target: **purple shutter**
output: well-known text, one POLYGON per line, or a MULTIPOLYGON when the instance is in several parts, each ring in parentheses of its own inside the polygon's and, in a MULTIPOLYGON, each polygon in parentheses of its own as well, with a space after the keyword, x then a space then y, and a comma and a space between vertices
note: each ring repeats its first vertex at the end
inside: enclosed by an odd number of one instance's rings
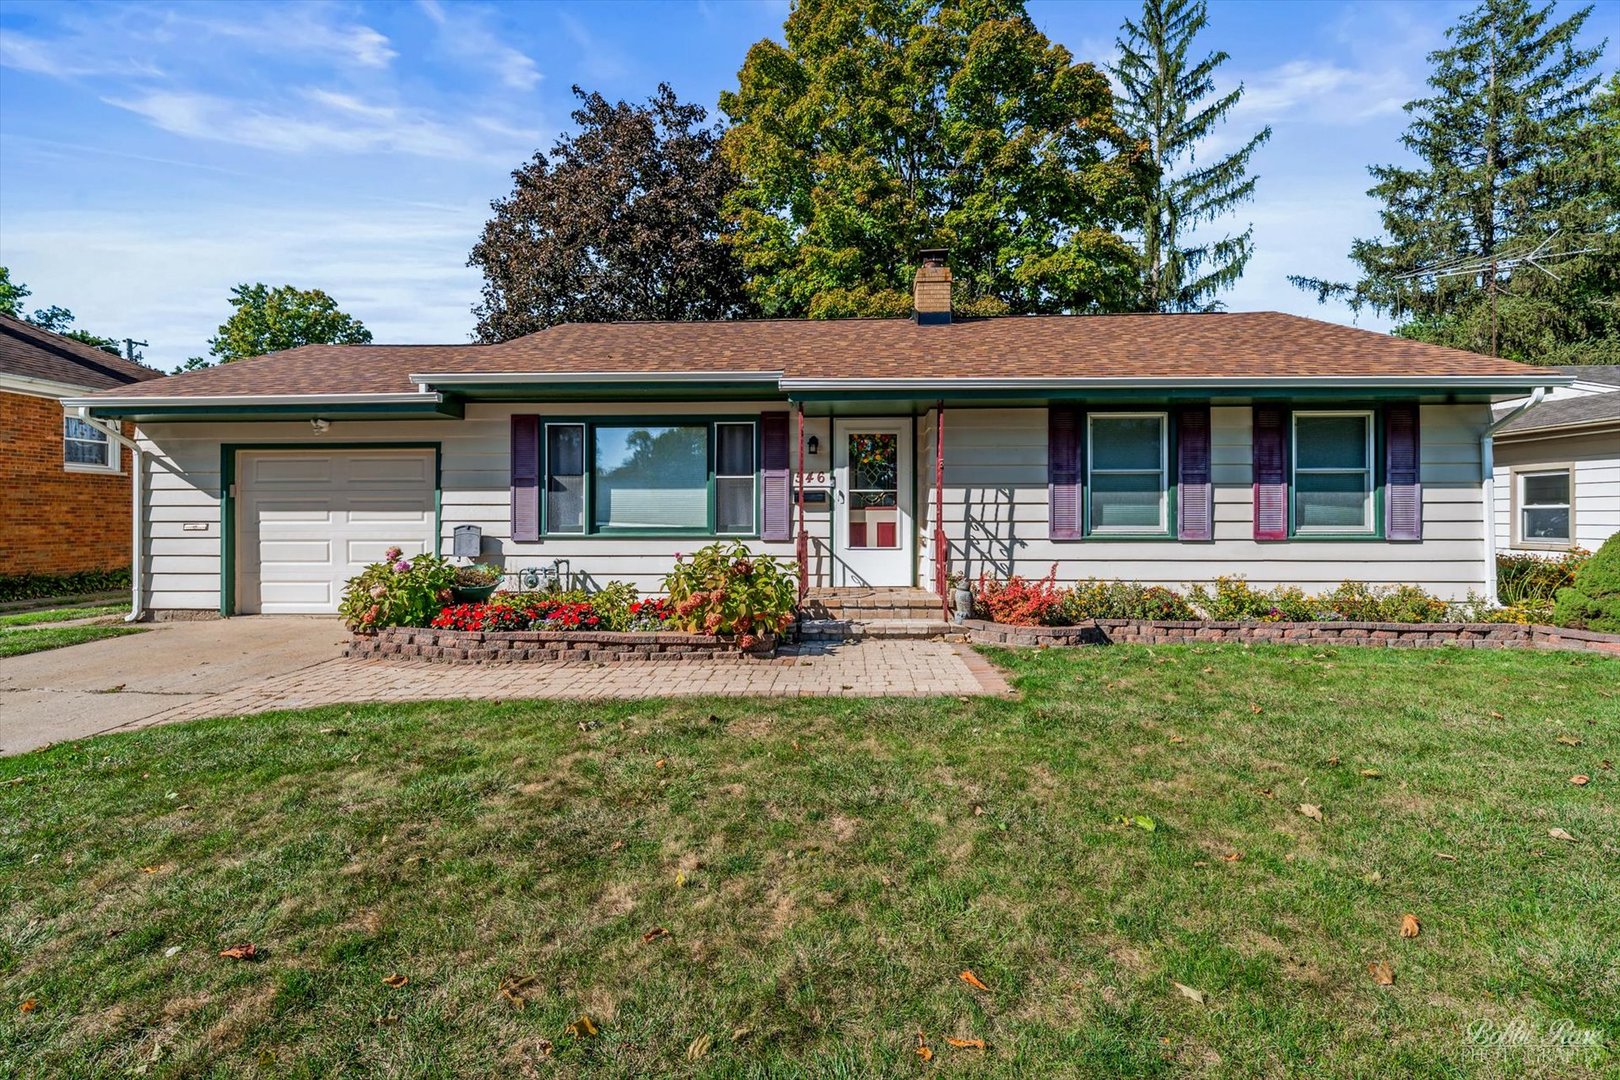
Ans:
POLYGON ((1052 405, 1049 409, 1048 471, 1049 475, 1049 538, 1054 539, 1077 539, 1081 537, 1080 410, 1071 406, 1052 405))
POLYGON ((1253 410, 1253 438, 1254 539, 1259 540, 1286 540, 1288 531, 1287 411, 1279 406, 1255 406, 1253 410))
POLYGON ((533 415, 512 415, 511 420, 511 446, 510 479, 512 541, 518 542, 534 542, 540 539, 540 417, 533 415))
POLYGON ((1419 456, 1419 407, 1414 403, 1391 405, 1385 409, 1386 475, 1386 539, 1416 541, 1422 539, 1422 498, 1419 456))
POLYGON ((1188 407, 1177 412, 1178 458, 1178 539, 1201 541, 1213 539, 1213 491, 1211 475, 1211 415, 1208 407, 1188 407))
POLYGON ((760 536, 763 541, 785 542, 791 539, 792 511, 789 438, 789 412, 765 412, 760 415, 763 508, 760 536))

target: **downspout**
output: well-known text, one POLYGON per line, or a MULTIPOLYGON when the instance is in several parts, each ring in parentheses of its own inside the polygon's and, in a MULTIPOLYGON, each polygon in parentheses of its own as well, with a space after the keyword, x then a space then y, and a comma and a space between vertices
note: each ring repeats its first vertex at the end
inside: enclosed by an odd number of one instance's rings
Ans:
POLYGON ((132 497, 132 563, 131 610, 124 618, 124 622, 138 622, 143 614, 142 566, 143 562, 143 454, 139 444, 122 433, 120 425, 90 417, 85 407, 80 406, 70 411, 76 418, 107 435, 110 441, 121 450, 126 447, 131 453, 132 497))
POLYGON ((1486 600, 1489 607, 1499 604, 1496 558, 1496 531, 1494 477, 1494 433, 1501 428, 1543 400, 1547 391, 1547 387, 1535 387, 1528 400, 1488 426, 1481 435, 1482 475, 1486 600))

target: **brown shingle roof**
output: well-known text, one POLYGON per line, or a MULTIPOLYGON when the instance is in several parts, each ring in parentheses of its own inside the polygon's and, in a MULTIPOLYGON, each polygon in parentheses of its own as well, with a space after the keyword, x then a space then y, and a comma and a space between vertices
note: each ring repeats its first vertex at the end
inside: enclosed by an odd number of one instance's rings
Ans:
MULTIPOLYGON (((1530 408, 1503 426, 1496 434, 1503 436, 1570 427, 1608 426, 1620 423, 1620 391, 1596 393, 1550 401, 1545 401, 1530 408)), ((1498 415, 1510 413, 1512 409, 1500 409, 1498 415)))
MULTIPOLYGON (((1044 316, 959 321, 941 326, 919 326, 907 319, 567 324, 498 345, 383 346, 309 346, 169 378, 161 389, 163 396, 409 392, 411 374, 479 373, 560 374, 780 373, 791 379, 1004 378, 1118 379, 1344 377, 1476 377, 1532 375, 1538 370, 1521 364, 1286 314, 1264 312, 1187 315, 1044 316)), ((154 390, 102 395, 140 397, 154 390)))
POLYGON ((94 390, 159 379, 163 373, 70 338, 50 332, 13 317, 0 314, 0 373, 15 375, 94 390))

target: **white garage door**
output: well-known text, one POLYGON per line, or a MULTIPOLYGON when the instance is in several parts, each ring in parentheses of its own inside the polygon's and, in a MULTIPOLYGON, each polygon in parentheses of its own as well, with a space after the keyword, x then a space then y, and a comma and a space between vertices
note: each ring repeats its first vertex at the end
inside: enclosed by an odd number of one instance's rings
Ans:
POLYGON ((344 582, 396 544, 411 554, 435 549, 434 455, 432 450, 378 450, 300 451, 243 452, 239 457, 237 578, 236 607, 240 613, 331 613, 337 610, 344 582))

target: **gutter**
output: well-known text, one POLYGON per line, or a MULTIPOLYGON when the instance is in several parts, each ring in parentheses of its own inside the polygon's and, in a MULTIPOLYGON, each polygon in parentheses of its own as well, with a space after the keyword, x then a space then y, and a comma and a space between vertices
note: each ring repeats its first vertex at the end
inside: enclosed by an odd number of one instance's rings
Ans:
POLYGON ((1574 377, 1535 375, 1467 376, 1430 375, 1374 376, 1277 376, 1255 377, 1221 376, 1087 377, 953 378, 915 377, 866 379, 834 377, 784 378, 779 382, 784 391, 897 390, 920 391, 930 389, 977 390, 1000 389, 1120 389, 1163 388, 1244 390, 1314 388, 1372 389, 1410 387, 1445 389, 1480 389, 1525 390, 1572 384, 1574 377))
MULTIPOLYGON (((373 404, 422 404, 425 395, 421 392, 402 392, 398 393, 340 393, 272 395, 241 394, 229 395, 128 395, 63 398, 64 407, 83 408, 138 406, 156 407, 161 406, 312 405, 373 404)), ((443 394, 430 394, 437 402, 442 402, 443 394)))
POLYGON ((142 572, 144 531, 143 512, 143 454, 139 443, 123 435, 120 426, 91 417, 83 406, 64 410, 107 436, 114 446, 130 449, 132 457, 132 563, 131 610, 122 620, 127 623, 139 622, 143 613, 143 576, 142 572))
POLYGON ((1493 607, 1498 604, 1498 583, 1496 561, 1496 536, 1494 478, 1494 434, 1505 425, 1542 401, 1549 387, 1539 386, 1534 388, 1529 399, 1486 427, 1481 436, 1481 455, 1482 477, 1486 602, 1493 607))

